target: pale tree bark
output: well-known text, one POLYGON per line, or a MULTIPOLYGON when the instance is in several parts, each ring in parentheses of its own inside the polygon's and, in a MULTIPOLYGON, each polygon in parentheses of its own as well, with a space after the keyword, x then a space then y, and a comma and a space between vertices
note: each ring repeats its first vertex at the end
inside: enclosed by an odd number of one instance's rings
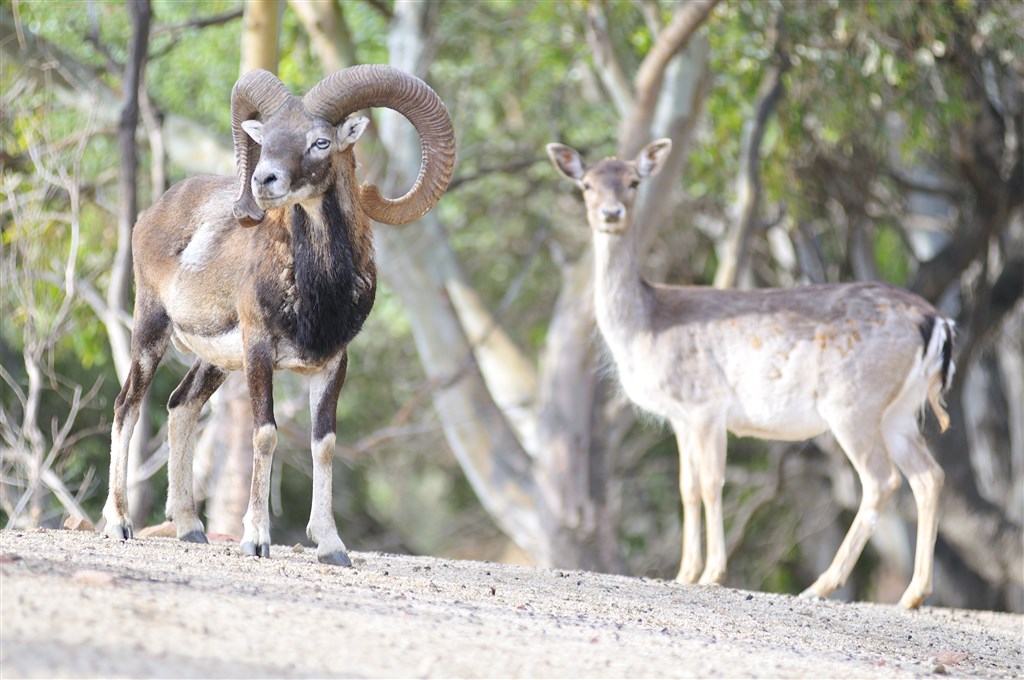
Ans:
POLYGON ((289 0, 288 4, 298 17, 309 35, 312 46, 320 61, 325 75, 335 72, 357 63, 355 48, 344 17, 342 4, 334 0, 289 0))
POLYGON ((660 32, 648 53, 644 58, 633 79, 635 91, 635 105, 628 115, 624 115, 620 124, 618 155, 623 158, 633 158, 648 141, 669 62, 687 45, 690 39, 705 21, 719 0, 695 0, 680 5, 670 23, 660 32))
POLYGON ((281 0, 246 0, 244 7, 241 43, 241 53, 240 74, 256 69, 263 69, 276 73, 279 59, 279 39, 281 12, 283 6, 281 0))
MULTIPOLYGON (((436 387, 432 395, 447 441, 482 503, 501 528, 542 565, 550 562, 539 524, 541 510, 522 441, 529 439, 532 368, 479 299, 468 283, 446 241, 435 212, 430 212, 415 224, 403 229, 380 227, 376 232, 381 274, 401 300, 410 318, 418 351, 427 376, 436 387)), ((392 65, 424 78, 429 48, 426 39, 431 3, 396 2, 388 40, 392 65)), ((419 167, 419 143, 414 132, 391 112, 381 112, 381 138, 388 155, 388 173, 383 184, 392 195, 406 190, 419 167)))

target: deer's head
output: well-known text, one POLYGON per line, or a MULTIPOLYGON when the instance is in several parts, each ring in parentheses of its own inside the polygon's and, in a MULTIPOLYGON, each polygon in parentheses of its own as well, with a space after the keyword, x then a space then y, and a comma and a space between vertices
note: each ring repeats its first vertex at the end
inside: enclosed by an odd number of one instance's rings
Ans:
POLYGON ((634 161, 623 161, 613 157, 602 160, 590 167, 585 165, 581 156, 577 151, 565 145, 554 143, 546 145, 548 154, 559 173, 576 184, 582 191, 587 211, 588 222, 593 230, 605 233, 618 234, 626 232, 631 225, 637 190, 642 181, 657 174, 661 169, 670 152, 672 143, 670 139, 664 138, 651 143, 642 149, 634 161))

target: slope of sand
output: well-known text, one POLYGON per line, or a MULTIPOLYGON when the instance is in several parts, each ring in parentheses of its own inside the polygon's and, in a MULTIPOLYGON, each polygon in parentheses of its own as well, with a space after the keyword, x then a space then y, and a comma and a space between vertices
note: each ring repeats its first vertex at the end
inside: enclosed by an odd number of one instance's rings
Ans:
POLYGON ((311 549, 273 546, 271 559, 242 558, 235 544, 190 545, 166 537, 116 542, 87 531, 0 531, 0 677, 660 677, 917 677, 944 673, 964 677, 1024 677, 1024 616, 987 612, 926 608, 912 613, 887 605, 800 600, 794 597, 597 574, 371 553, 353 553, 354 569, 319 566, 311 549))

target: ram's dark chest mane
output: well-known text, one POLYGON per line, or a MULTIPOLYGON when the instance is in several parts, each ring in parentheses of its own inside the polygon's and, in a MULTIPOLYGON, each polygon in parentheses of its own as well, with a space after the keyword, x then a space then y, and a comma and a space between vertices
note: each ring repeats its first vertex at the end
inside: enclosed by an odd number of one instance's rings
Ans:
MULTIPOLYGON (((287 333, 305 360, 317 362, 332 356, 349 343, 359 332, 373 304, 375 295, 375 272, 372 258, 357 252, 352 222, 339 209, 332 189, 322 201, 323 218, 328 234, 315 233, 319 228, 300 207, 296 206, 290 211, 294 287, 288 293, 294 296, 294 302, 283 320, 287 333)), ((269 301, 270 306, 280 308, 281 300, 269 301)))

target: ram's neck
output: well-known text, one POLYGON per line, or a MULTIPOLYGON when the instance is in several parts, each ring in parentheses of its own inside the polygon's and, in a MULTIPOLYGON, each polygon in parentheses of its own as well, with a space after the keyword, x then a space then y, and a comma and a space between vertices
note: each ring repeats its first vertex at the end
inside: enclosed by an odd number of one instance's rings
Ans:
POLYGON ((328 356, 347 344, 359 331, 374 301, 376 280, 372 243, 362 232, 359 217, 343 207, 338 200, 336 190, 331 189, 321 199, 311 200, 295 206, 291 215, 292 249, 295 282, 298 300, 296 318, 296 342, 311 358, 328 356))

